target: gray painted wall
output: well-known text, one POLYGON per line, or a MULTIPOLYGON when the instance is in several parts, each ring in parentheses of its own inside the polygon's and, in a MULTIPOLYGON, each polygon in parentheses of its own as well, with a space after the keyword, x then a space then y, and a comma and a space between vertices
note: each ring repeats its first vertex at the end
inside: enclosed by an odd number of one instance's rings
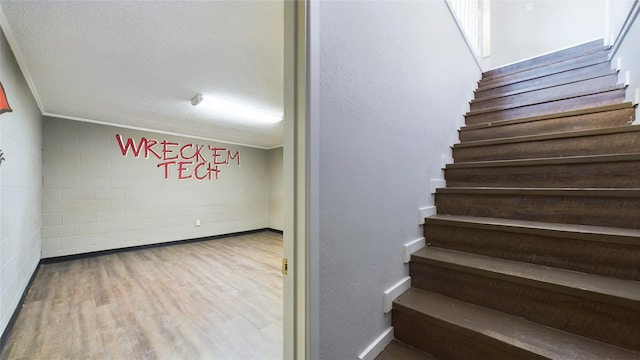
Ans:
POLYGON ((41 115, 36 103, 17 65, 3 34, 0 30, 0 80, 6 92, 8 101, 13 111, 0 115, 0 146, 6 159, 0 167, 0 298, 0 333, 4 331, 25 289, 27 284, 40 259, 41 229, 41 188, 42 176, 41 167, 42 159, 41 146, 42 142, 41 115))
POLYGON ((390 326, 390 316, 383 313, 383 292, 408 274, 408 267, 402 262, 403 244, 422 236, 417 208, 434 204, 429 188, 430 178, 442 179, 443 156, 450 157, 450 146, 457 138, 457 133, 480 73, 443 1, 425 1, 363 2, 348 1, 344 2, 320 2, 312 7, 310 45, 312 53, 311 106, 311 140, 311 172, 319 177, 310 180, 312 201, 311 226, 312 265, 311 292, 311 352, 314 359, 354 359, 390 326))

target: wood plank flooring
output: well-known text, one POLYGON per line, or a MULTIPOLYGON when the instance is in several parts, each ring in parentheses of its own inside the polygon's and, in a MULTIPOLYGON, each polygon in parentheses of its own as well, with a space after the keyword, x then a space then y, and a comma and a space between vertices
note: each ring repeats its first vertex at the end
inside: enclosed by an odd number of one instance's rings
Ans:
POLYGON ((1 359, 9 359, 282 359, 283 298, 280 265, 282 254, 282 235, 266 231, 258 233, 207 241, 132 251, 58 263, 42 265, 26 298, 25 303, 1 359))

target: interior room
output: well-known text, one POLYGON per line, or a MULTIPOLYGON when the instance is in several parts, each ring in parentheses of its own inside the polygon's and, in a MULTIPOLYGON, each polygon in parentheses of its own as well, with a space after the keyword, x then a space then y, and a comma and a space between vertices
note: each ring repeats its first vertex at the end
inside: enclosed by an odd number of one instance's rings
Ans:
POLYGON ((181 3, 1 2, 0 79, 8 108, 2 115, 2 322, 2 358, 83 357, 202 357, 282 358, 283 310, 282 290, 283 104, 283 3, 274 1, 259 3, 231 2, 181 3), (141 267, 135 270, 125 254, 138 254, 141 267), (102 334, 88 343, 80 340, 89 330, 102 334), (151 263, 161 266, 155 275, 151 263), (110 263, 101 269, 100 260, 110 263))
POLYGON ((381 360, 389 359, 640 358, 640 195, 640 0, 230 1, 0 1, 0 319, 2 359, 49 358, 169 358, 381 360))

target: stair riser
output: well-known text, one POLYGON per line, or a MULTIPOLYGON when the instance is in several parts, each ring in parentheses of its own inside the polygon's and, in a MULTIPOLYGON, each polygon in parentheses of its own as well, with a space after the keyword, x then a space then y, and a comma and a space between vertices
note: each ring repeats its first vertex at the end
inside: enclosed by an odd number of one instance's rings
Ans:
POLYGON ((523 187, 530 188, 567 188, 571 187, 588 188, 640 188, 640 161, 627 161, 623 162, 562 164, 497 167, 459 168, 444 169, 447 186, 454 187, 504 187, 519 188, 523 187))
POLYGON ((495 78, 487 78, 481 79, 478 83, 478 88, 481 89, 487 87, 512 83, 529 79, 546 76, 587 66, 606 61, 608 61, 608 52, 598 52, 578 58, 573 59, 519 72, 495 78))
POLYGON ((601 40, 596 40, 581 45, 549 54, 537 57, 510 65, 505 66, 495 69, 489 70, 483 73, 483 78, 489 78, 503 76, 512 73, 529 69, 572 59, 601 51, 605 51, 608 49, 603 44, 601 40))
POLYGON ((423 229, 425 237, 431 246, 510 260, 519 261, 612 277, 640 281, 640 243, 633 245, 572 239, 534 234, 502 231, 498 229, 483 229, 430 223, 428 218, 423 229))
POLYGON ((493 360, 498 359, 507 359, 540 360, 545 358, 534 354, 521 351, 507 344, 499 343, 480 334, 468 331, 434 318, 424 317, 417 317, 416 314, 394 304, 392 320, 395 338, 412 346, 428 353, 439 359, 493 360))
POLYGON ((611 74, 611 75, 590 79, 583 81, 522 93, 480 101, 475 101, 470 104, 470 110, 475 111, 512 104, 526 104, 535 103, 552 100, 552 99, 573 94, 578 88, 580 91, 593 90, 614 86, 618 82, 617 74, 611 74))
POLYGON ((640 311, 558 292, 543 288, 538 288, 515 282, 494 278, 440 266, 442 265, 411 261, 410 265, 412 277, 412 286, 435 292, 464 301, 530 320, 545 325, 614 345, 636 350, 640 350, 640 338, 628 335, 637 332, 637 325, 640 321, 640 311))
POLYGON ((499 144, 485 146, 455 147, 451 151, 456 164, 460 163, 476 161, 508 160, 519 159, 576 156, 591 155, 620 154, 640 152, 640 135, 636 132, 623 132, 603 135, 553 139, 526 142, 499 144))
POLYGON ((551 75, 499 86, 487 87, 483 89, 477 89, 475 93, 477 98, 500 95, 511 92, 526 89, 538 88, 552 86, 575 81, 582 80, 587 78, 605 75, 611 72, 611 64, 607 61, 588 66, 551 75))
POLYGON ((611 111, 601 112, 590 114, 519 123, 502 126, 486 127, 474 129, 465 129, 461 130, 459 135, 461 142, 493 139, 553 133, 573 131, 599 129, 609 127, 623 126, 631 123, 635 118, 635 113, 634 108, 628 108, 611 111))
POLYGON ((449 193, 436 193, 435 197, 438 214, 443 214, 500 218, 561 223, 640 229, 640 197, 609 197, 570 195, 559 195, 553 196, 541 194, 494 194, 458 193, 447 192, 449 193))
POLYGON ((496 122, 497 121, 512 120, 530 117, 580 109, 587 107, 592 107, 610 105, 623 102, 625 98, 625 93, 624 89, 620 89, 573 98, 545 103, 519 107, 508 109, 477 114, 466 114, 465 119, 466 125, 473 125, 496 122))

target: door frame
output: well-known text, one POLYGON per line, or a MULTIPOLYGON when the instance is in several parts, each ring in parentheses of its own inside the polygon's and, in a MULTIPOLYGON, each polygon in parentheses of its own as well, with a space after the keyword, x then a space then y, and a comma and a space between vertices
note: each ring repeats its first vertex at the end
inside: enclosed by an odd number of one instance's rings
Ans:
POLYGON ((308 211, 309 176, 308 123, 308 71, 307 28, 308 0, 283 0, 284 4, 284 104, 283 179, 284 205, 283 228, 283 257, 288 260, 288 271, 283 280, 283 337, 284 359, 310 359, 308 331, 309 322, 308 255, 309 242, 308 211))

